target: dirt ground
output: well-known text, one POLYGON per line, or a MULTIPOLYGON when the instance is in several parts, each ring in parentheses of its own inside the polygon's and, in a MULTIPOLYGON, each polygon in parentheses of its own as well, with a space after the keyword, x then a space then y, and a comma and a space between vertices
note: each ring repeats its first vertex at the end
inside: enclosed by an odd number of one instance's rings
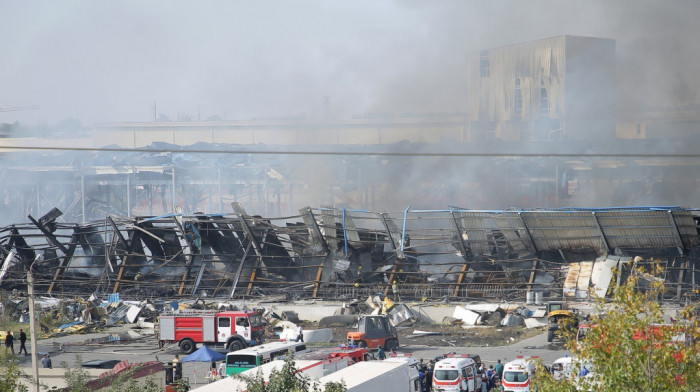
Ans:
MULTIPOLYGON (((400 345, 407 346, 454 347, 501 346, 514 343, 542 333, 544 328, 506 327, 478 326, 466 329, 459 325, 424 324, 416 323, 416 324, 397 327, 400 345), (438 334, 422 335, 415 331, 433 332, 438 334)), ((346 342, 346 334, 353 327, 333 326, 333 345, 341 344, 346 342)), ((304 329, 312 329, 319 328, 313 323, 304 324, 304 329)))

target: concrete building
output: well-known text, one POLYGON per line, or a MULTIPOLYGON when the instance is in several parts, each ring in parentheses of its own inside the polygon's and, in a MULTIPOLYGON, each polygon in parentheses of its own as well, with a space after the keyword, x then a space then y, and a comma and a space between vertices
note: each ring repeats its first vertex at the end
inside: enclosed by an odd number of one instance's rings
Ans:
POLYGON ((615 41, 610 39, 569 36, 560 36, 541 40, 485 50, 470 56, 468 73, 469 89, 470 136, 472 140, 537 141, 559 140, 608 139, 615 137, 616 92, 615 85, 615 41))

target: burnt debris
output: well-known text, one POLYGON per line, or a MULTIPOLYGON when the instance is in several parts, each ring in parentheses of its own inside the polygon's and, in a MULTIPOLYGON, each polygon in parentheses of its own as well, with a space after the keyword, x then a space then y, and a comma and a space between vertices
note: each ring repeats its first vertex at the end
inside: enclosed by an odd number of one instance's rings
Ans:
POLYGON ((595 282, 595 273, 602 268, 619 268, 623 279, 633 265, 660 261, 665 267, 666 296, 681 301, 692 295, 697 273, 698 245, 697 217, 694 210, 674 207, 483 211, 454 208, 440 211, 406 211, 398 214, 339 209, 331 206, 300 209, 299 215, 275 218, 248 215, 242 205, 233 202, 233 214, 172 214, 131 218, 109 215, 102 220, 85 223, 61 223, 61 211, 55 208, 38 219, 28 215, 29 222, 0 228, 0 290, 26 292, 26 273, 31 269, 35 278, 35 293, 59 296, 120 293, 123 298, 185 297, 244 298, 272 296, 281 300, 308 298, 350 299, 381 293, 408 298, 517 300, 535 292, 547 298, 591 296, 581 281, 595 282))

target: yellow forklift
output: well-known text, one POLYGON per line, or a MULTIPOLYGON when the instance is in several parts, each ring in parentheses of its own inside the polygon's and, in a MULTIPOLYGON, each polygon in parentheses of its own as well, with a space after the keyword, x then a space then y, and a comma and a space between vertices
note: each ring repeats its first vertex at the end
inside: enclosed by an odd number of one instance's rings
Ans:
MULTIPOLYGON (((567 303, 563 301, 552 301, 547 304, 547 315, 549 327, 548 328, 547 341, 551 343, 554 341, 557 336, 557 331, 562 330, 568 330, 574 332, 578 329, 579 323, 578 313, 569 309, 567 303)), ((561 333, 558 334, 561 338, 561 333)))

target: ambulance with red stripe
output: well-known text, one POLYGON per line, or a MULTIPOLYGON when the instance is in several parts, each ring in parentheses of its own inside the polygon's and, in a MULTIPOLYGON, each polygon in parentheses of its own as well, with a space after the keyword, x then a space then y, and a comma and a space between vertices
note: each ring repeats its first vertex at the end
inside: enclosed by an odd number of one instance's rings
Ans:
POLYGON ((531 380, 535 370, 535 360, 539 357, 527 357, 519 356, 514 360, 504 365, 502 380, 502 384, 505 392, 523 392, 530 391, 531 380))
POLYGON ((450 391, 469 392, 474 392, 481 391, 481 379, 477 374, 477 363, 467 355, 462 356, 452 356, 441 360, 436 363, 434 367, 433 378, 433 391, 444 392, 450 391))

